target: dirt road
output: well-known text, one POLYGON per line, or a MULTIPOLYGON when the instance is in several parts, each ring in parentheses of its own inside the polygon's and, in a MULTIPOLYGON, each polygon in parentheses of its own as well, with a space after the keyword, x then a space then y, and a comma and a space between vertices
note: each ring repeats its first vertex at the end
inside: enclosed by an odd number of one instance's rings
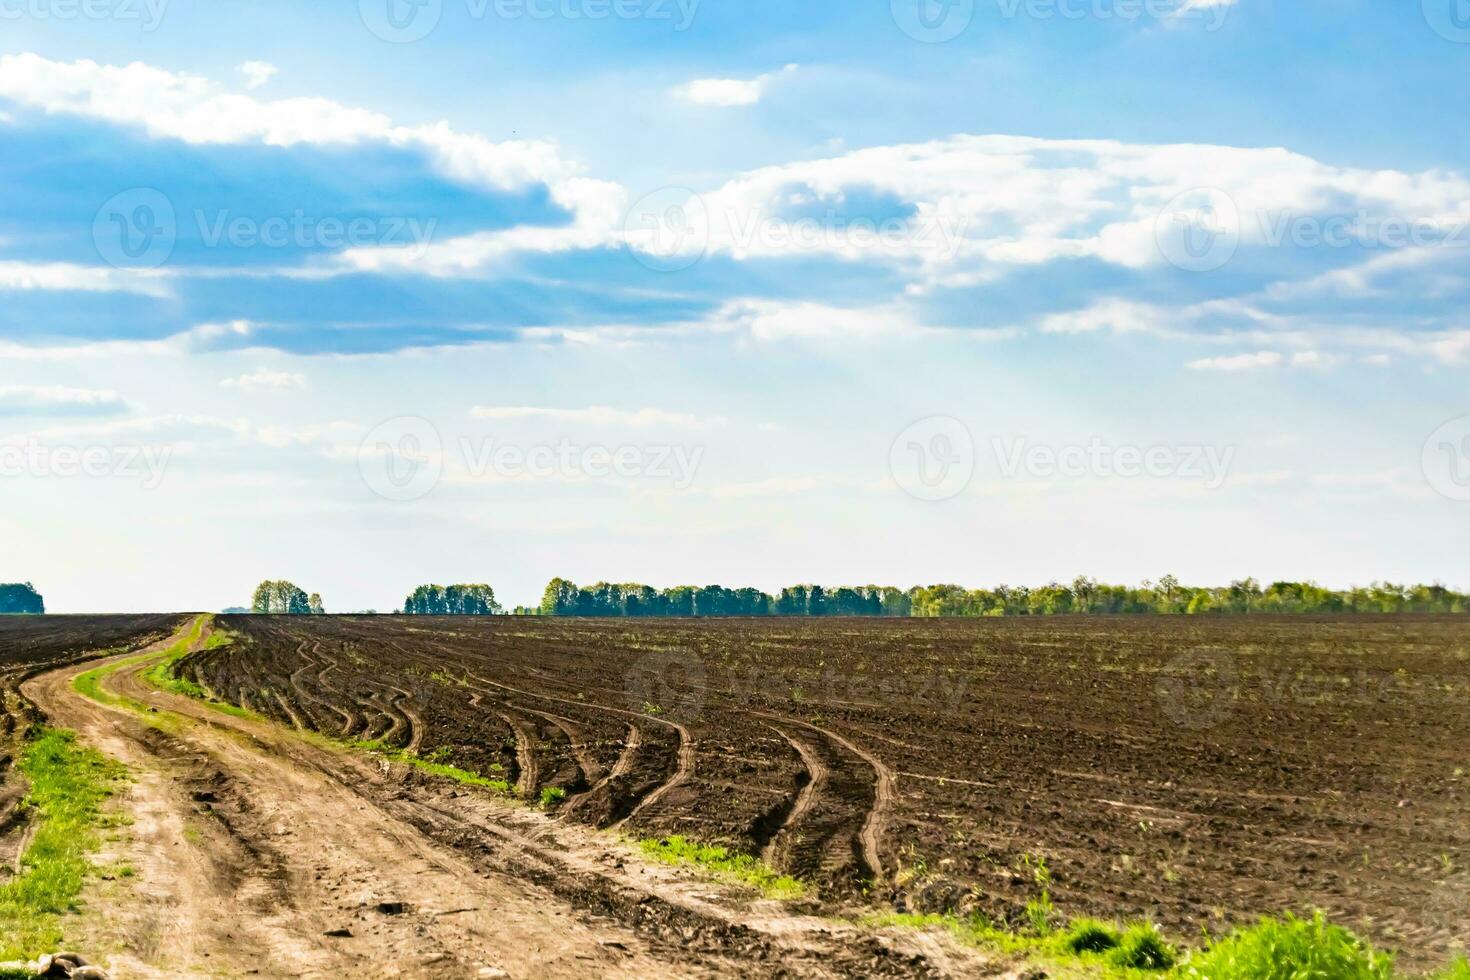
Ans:
POLYGON ((202 702, 156 690, 140 676, 178 637, 138 655, 61 669, 28 681, 23 690, 52 720, 129 767, 135 779, 118 803, 132 823, 98 860, 134 871, 88 891, 86 916, 69 933, 72 944, 100 955, 118 976, 307 976, 600 977, 1004 975, 1005 971, 930 937, 880 935, 805 915, 694 879, 685 871, 642 861, 635 850, 612 837, 551 820, 542 814, 357 753, 346 752, 258 720, 223 714, 202 702), (73 690, 74 677, 105 663, 119 668, 103 676, 101 688, 132 703, 104 707, 73 690))

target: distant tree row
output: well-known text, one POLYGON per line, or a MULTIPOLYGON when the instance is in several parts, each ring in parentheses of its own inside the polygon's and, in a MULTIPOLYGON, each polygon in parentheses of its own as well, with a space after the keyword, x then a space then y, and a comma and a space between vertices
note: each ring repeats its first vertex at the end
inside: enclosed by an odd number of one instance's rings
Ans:
POLYGON ((1189 587, 1170 575, 1135 587, 1109 585, 1081 576, 1068 585, 1053 583, 1037 588, 1001 586, 991 589, 968 589, 953 584, 903 589, 873 585, 829 588, 813 585, 791 586, 773 596, 752 588, 734 590, 718 586, 683 586, 660 590, 641 584, 598 583, 584 588, 558 577, 547 585, 538 614, 551 616, 630 617, 868 616, 873 617, 978 617, 1107 614, 1465 613, 1470 611, 1470 596, 1438 585, 1404 586, 1384 583, 1337 592, 1309 582, 1277 582, 1263 588, 1255 579, 1244 579, 1223 587, 1189 587))
POLYGON ((504 610, 496 600, 493 589, 486 584, 450 585, 449 586, 427 585, 418 586, 404 601, 403 612, 409 615, 458 615, 481 616, 502 614, 504 610))
POLYGON ((269 581, 261 583, 255 590, 250 611, 255 614, 272 615, 323 615, 325 611, 321 596, 315 593, 309 595, 293 583, 283 580, 269 581))
POLYGON ((830 589, 809 585, 789 587, 774 597, 754 588, 730 589, 719 586, 683 586, 660 590, 645 585, 600 583, 580 588, 570 581, 558 578, 547 586, 539 614, 555 616, 674 617, 839 616, 910 616, 910 597, 898 588, 873 586, 845 587, 830 589))
POLYGON ((0 614, 32 614, 39 615, 45 612, 44 600, 30 582, 13 584, 0 584, 0 614))

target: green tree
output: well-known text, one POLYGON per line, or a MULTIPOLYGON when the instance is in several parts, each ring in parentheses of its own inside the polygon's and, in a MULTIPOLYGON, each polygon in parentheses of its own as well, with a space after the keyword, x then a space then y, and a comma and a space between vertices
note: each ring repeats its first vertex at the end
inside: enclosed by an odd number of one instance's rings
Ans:
POLYGON ((251 611, 256 614, 281 615, 309 615, 313 612, 311 597, 304 591, 291 582, 282 580, 268 580, 261 583, 255 591, 252 601, 251 611))
POLYGON ((44 614, 45 610, 44 600, 31 583, 0 584, 0 614, 44 614))
POLYGON ((541 614, 548 616, 564 616, 575 615, 579 593, 577 586, 571 581, 555 577, 545 588, 541 605, 541 614))

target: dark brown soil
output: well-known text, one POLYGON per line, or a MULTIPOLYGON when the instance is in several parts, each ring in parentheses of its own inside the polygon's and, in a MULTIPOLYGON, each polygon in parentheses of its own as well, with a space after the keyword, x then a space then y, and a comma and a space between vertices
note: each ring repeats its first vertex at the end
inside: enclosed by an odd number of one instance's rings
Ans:
POLYGON ((220 697, 291 724, 338 736, 377 740, 504 780, 528 795, 561 788, 565 818, 650 835, 681 833, 758 854, 819 885, 833 901, 864 897, 924 911, 981 911, 996 920, 1016 920, 1039 891, 1036 862, 1045 861, 1059 914, 1153 919, 1181 939, 1267 913, 1318 908, 1401 953, 1406 966, 1425 965, 1470 942, 1470 700, 1470 626, 1462 618, 894 620, 619 621, 365 617, 224 617, 218 622, 243 640, 185 661, 184 672, 220 697))

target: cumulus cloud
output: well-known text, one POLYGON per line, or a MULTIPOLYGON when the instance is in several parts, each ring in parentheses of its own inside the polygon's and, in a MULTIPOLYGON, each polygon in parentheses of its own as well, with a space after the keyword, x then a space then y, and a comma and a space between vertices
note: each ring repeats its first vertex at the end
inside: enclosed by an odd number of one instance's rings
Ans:
POLYGON ((246 347, 256 326, 246 321, 233 321, 226 323, 206 323, 158 340, 113 340, 77 343, 29 345, 0 341, 0 360, 29 361, 65 361, 134 356, 175 356, 246 347))
POLYGON ((695 319, 654 324, 535 327, 522 329, 519 336, 532 341, 604 346, 627 346, 695 337, 723 337, 747 343, 856 341, 914 337, 929 334, 943 334, 987 342, 1010 340, 1022 335, 1016 327, 986 329, 933 326, 918 321, 912 308, 900 303, 859 307, 846 307, 814 302, 744 298, 725 302, 705 316, 695 319))
POLYGON ((798 65, 790 64, 779 71, 762 74, 750 79, 720 78, 710 78, 696 79, 675 88, 674 95, 681 100, 698 105, 718 107, 733 107, 757 104, 774 81, 797 71, 798 65))
MULTIPOLYGON (((1172 272, 1162 238, 1173 215, 1199 212, 1197 197, 1218 205, 1220 226, 1241 248, 1291 247, 1279 239, 1281 223, 1324 214, 1361 213, 1445 233, 1470 223, 1470 180, 1449 171, 1406 172, 1339 168, 1281 149, 1195 145, 1128 144, 1109 140, 1058 140, 1004 136, 958 136, 926 143, 876 147, 820 159, 761 168, 677 201, 659 198, 642 213, 622 220, 620 195, 597 188, 597 218, 554 229, 513 229, 434 242, 424 256, 411 258, 384 250, 352 252, 342 260, 358 270, 391 267, 435 275, 471 276, 493 267, 509 253, 624 246, 660 257, 694 260, 705 254, 741 259, 824 257, 901 263, 909 268, 916 291, 987 284, 1019 268, 1089 259, 1126 270, 1172 272)), ((1338 263, 1414 264, 1428 259, 1406 253, 1374 258, 1364 249, 1338 249, 1338 263)), ((576 213, 590 216, 595 210, 584 202, 576 213)))
POLYGON ((0 98, 51 113, 74 115, 140 128, 155 138, 172 138, 191 144, 346 145, 368 142, 424 151, 443 175, 470 185, 513 191, 544 183, 558 203, 573 208, 600 193, 615 191, 615 185, 583 179, 573 184, 577 169, 550 142, 526 140, 496 141, 452 130, 446 122, 409 126, 396 125, 386 114, 347 106, 328 99, 302 97, 268 100, 229 91, 203 76, 173 72, 140 62, 117 67, 88 60, 61 63, 30 53, 0 56, 0 98))
POLYGON ((1193 370, 1205 370, 1235 372, 1277 367, 1285 361, 1281 353, 1269 351, 1219 356, 1199 359, 1189 362, 1186 366, 1193 370))
POLYGON ((88 266, 65 263, 32 263, 17 261, 0 261, 0 290, 29 291, 125 292, 154 297, 166 297, 172 294, 168 281, 169 274, 160 270, 138 270, 88 266))
POLYGON ((278 72, 278 67, 268 62, 251 60, 239 65, 238 70, 246 77, 246 89, 252 90, 262 87, 270 81, 278 72))
POLYGON ((131 407, 115 391, 74 388, 58 386, 0 386, 0 416, 103 416, 123 414, 131 407))
POLYGON ((261 368, 255 371, 221 381, 220 386, 224 388, 249 391, 258 390, 285 390, 306 388, 306 378, 303 374, 278 371, 267 368, 261 368))

